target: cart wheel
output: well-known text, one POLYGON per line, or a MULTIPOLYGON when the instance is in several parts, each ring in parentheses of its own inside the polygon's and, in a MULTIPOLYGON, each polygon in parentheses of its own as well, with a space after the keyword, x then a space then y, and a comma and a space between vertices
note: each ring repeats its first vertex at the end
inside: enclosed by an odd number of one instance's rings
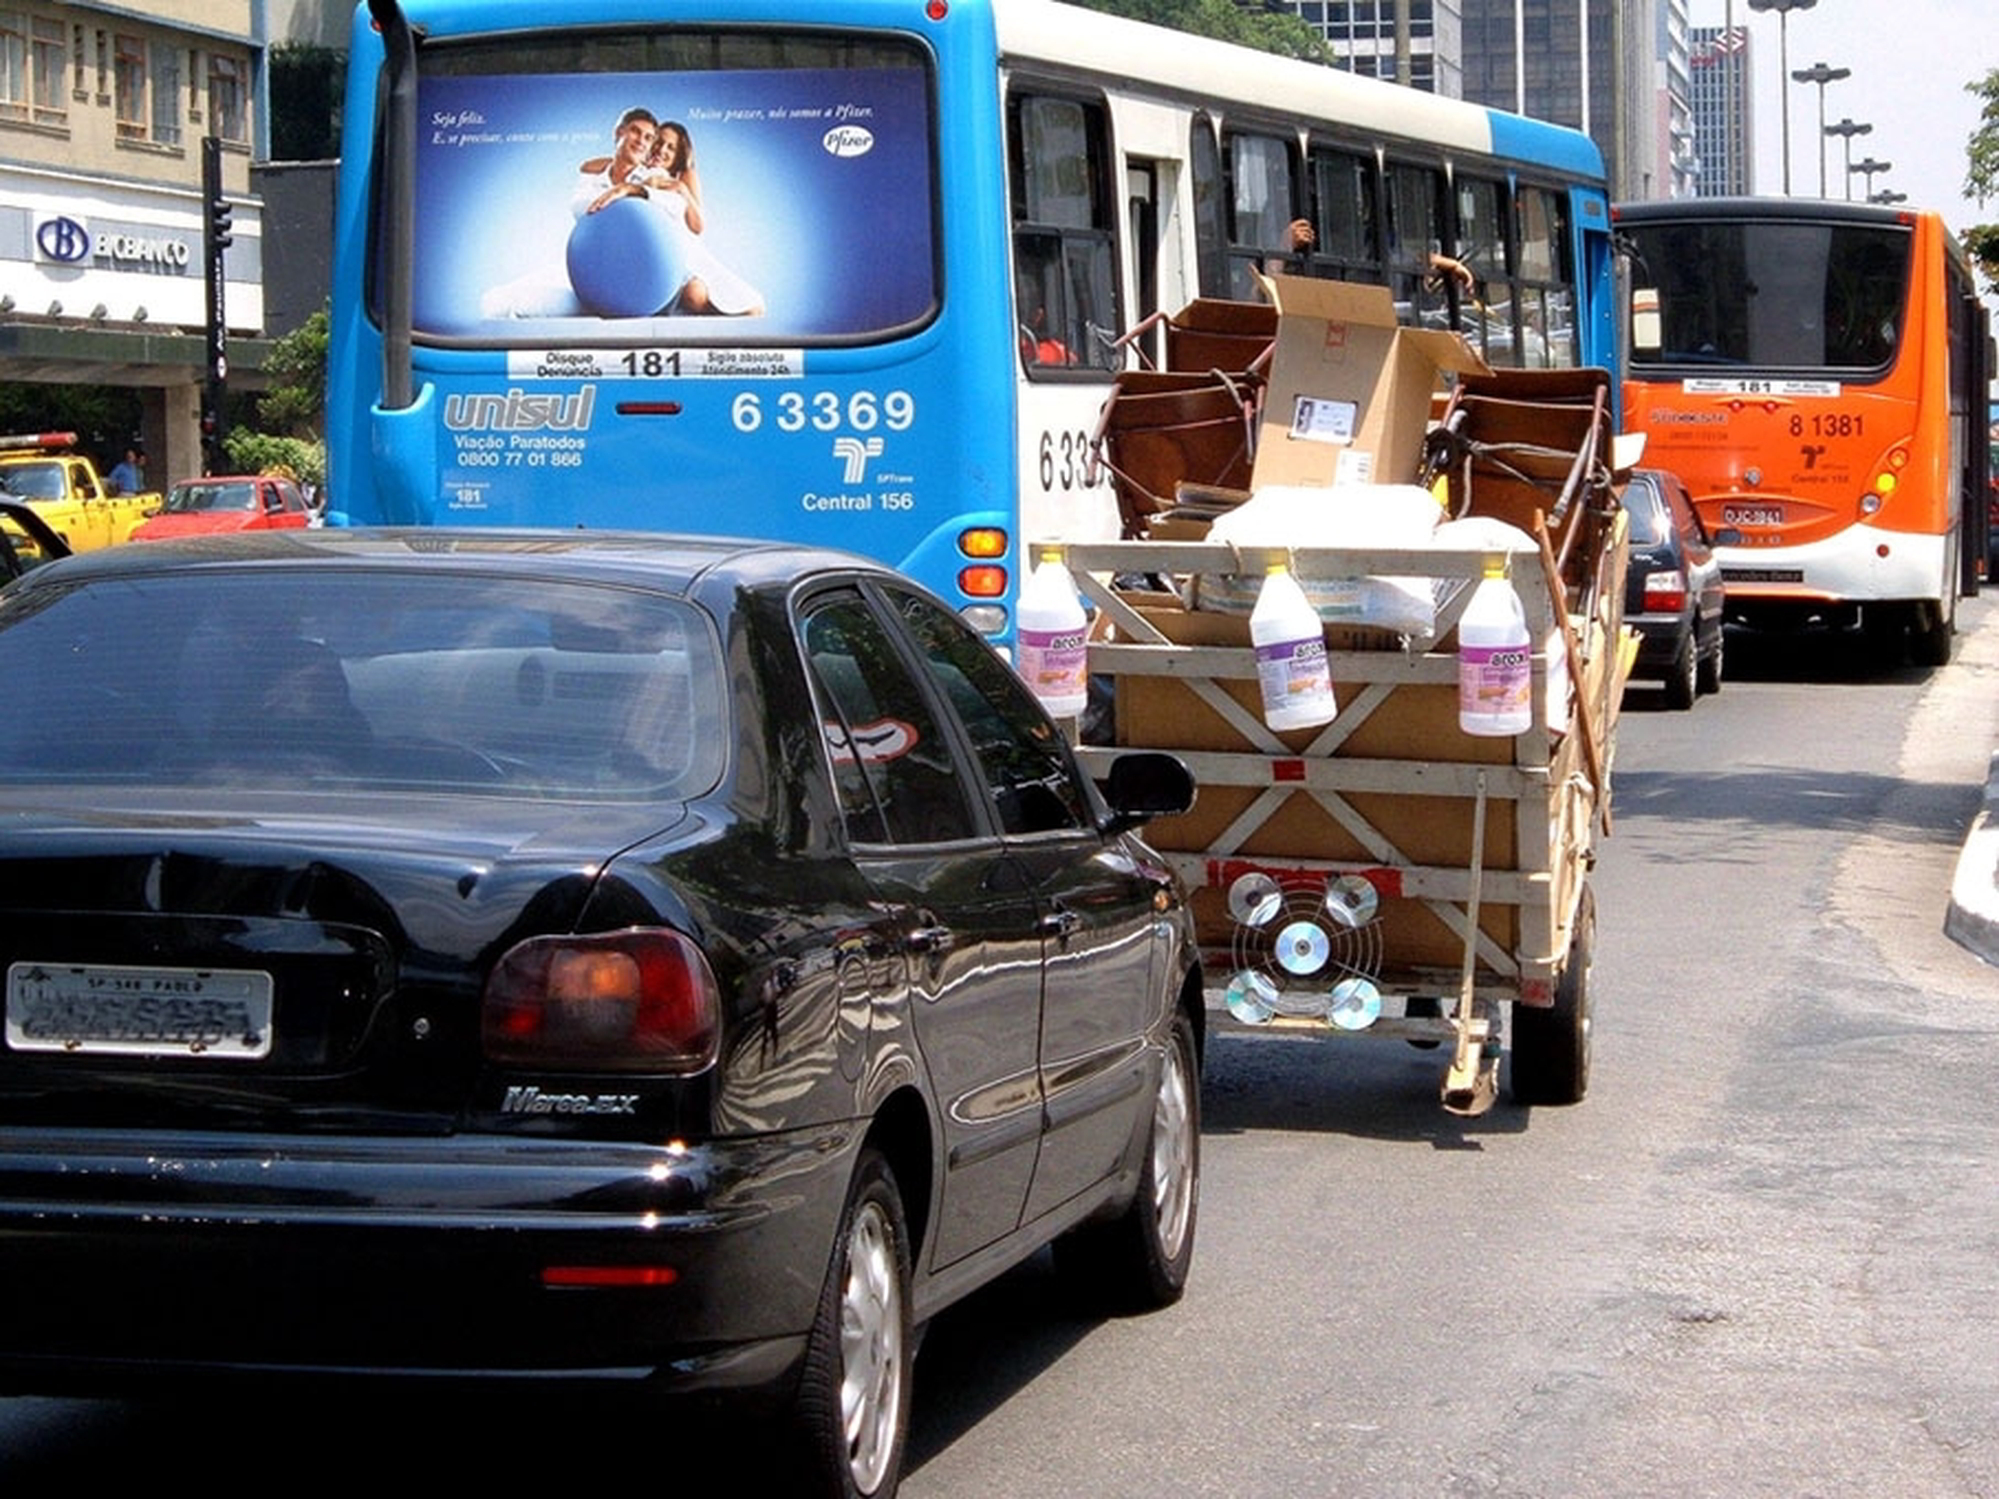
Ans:
POLYGON ((1510 1093, 1517 1103, 1559 1105, 1580 1103, 1588 1088, 1592 1024, 1591 981, 1595 926, 1593 890, 1586 884, 1580 894, 1571 946, 1555 992, 1554 1005, 1544 1009, 1513 1005, 1510 1093))

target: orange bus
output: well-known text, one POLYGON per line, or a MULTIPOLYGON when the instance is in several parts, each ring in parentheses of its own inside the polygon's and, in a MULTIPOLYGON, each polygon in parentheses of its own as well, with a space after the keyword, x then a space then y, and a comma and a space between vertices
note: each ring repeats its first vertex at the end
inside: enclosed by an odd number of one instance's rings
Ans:
POLYGON ((1730 619, 1763 626, 1813 621, 1861 629, 1898 647, 1905 632, 1915 660, 1937 666, 1950 659, 1958 596, 1976 593, 1987 547, 1985 503, 1989 457, 1984 425, 1993 354, 1988 315, 1977 296, 1970 260, 1936 213, 1835 200, 1711 198, 1621 204, 1613 212, 1630 277, 1624 424, 1646 436, 1645 463, 1676 472, 1686 484, 1722 558, 1730 619))

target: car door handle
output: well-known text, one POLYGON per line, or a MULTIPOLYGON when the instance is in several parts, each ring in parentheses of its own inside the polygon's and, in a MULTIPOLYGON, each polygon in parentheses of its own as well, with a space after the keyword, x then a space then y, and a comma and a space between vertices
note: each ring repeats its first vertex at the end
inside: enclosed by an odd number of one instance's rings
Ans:
POLYGON ((1065 939, 1074 933, 1081 926, 1081 918, 1066 908, 1058 907, 1037 920, 1037 930, 1040 935, 1065 939))
POLYGON ((909 951, 917 953, 937 953, 949 951, 955 946, 955 938, 951 928, 943 925, 928 925, 911 928, 905 937, 905 945, 909 951))

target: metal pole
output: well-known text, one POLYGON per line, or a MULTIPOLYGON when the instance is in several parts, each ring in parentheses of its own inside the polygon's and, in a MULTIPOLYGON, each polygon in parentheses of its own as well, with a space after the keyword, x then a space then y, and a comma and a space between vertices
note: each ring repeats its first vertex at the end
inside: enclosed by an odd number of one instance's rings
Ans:
POLYGON ((204 271, 206 279, 203 451, 203 474, 222 471, 223 442, 227 429, 227 332, 225 255, 227 239, 217 207, 225 201, 220 139, 212 134, 202 137, 200 163, 204 204, 204 271))
POLYGON ((1796 81, 1816 84, 1818 91, 1818 113, 1820 156, 1820 196, 1823 200, 1827 195, 1825 143, 1827 129, 1825 118, 1825 88, 1827 84, 1850 76, 1851 69, 1830 67, 1821 60, 1808 67, 1790 74, 1796 81))
POLYGON ((1810 9, 1817 4, 1817 0, 1748 0, 1750 9, 1756 11, 1777 11, 1780 25, 1780 99, 1782 115, 1783 191, 1787 198, 1791 192, 1790 155, 1790 129, 1788 88, 1791 77, 1788 61, 1788 14, 1794 10, 1810 9))
POLYGON ((1782 118, 1782 170, 1783 194, 1788 198, 1791 194, 1791 171, 1790 126, 1788 104, 1788 86, 1789 80, 1787 27, 1788 9, 1779 9, 1780 27, 1780 95, 1782 118))
POLYGON ((1579 128, 1585 134, 1589 134, 1591 117, 1590 104, 1589 0, 1577 0, 1579 35, 1578 53, 1579 57, 1580 93, 1579 128))
POLYGON ((1853 136, 1871 133, 1872 123, 1855 122, 1848 116, 1834 124, 1822 126, 1823 133, 1827 135, 1837 135, 1843 138, 1846 175, 1844 196, 1847 201, 1852 201, 1851 180, 1853 169, 1851 141, 1853 136))
POLYGON ((1726 0, 1724 7, 1724 25, 1721 40, 1722 52, 1716 63, 1722 70, 1724 137, 1727 164, 1724 170, 1724 193, 1747 189, 1748 180, 1744 122, 1737 108, 1739 91, 1732 85, 1741 63, 1732 49, 1734 0, 1726 0))
POLYGON ((1514 37, 1516 113, 1522 115, 1526 114, 1526 94, 1524 68, 1524 25, 1523 0, 1514 0, 1514 37))

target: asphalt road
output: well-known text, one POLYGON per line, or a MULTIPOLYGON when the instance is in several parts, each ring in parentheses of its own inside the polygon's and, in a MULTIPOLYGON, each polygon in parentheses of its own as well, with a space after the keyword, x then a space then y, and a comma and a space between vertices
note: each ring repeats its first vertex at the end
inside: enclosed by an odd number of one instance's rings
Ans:
MULTIPOLYGON (((1455 1118, 1437 1105, 1444 1059, 1397 1041, 1218 1037, 1205 1077, 1204 1184, 1195 1277, 1182 1305, 1152 1316, 1102 1322, 1075 1311, 1044 1256, 937 1321, 921 1352, 906 1496, 919 1499, 992 1495, 1589 1499, 1999 1496, 1999 1083, 1999 975, 1942 934, 1952 869, 1999 733, 1999 598, 1967 604, 1959 659, 1941 672, 1849 658, 1837 642, 1731 638, 1728 683, 1689 713, 1668 712, 1634 689, 1618 737, 1614 834, 1600 845, 1595 1077, 1583 1105, 1455 1118)), ((263 1492, 287 1477, 342 1490, 434 1478, 516 1488, 640 1481, 662 1493, 725 1477, 757 1494, 754 1428, 645 1421, 585 1404, 398 1396, 338 1401, 284 1394, 163 1405, 0 1400, 0 1489, 28 1496, 97 1483, 199 1482, 207 1493, 263 1492)))

